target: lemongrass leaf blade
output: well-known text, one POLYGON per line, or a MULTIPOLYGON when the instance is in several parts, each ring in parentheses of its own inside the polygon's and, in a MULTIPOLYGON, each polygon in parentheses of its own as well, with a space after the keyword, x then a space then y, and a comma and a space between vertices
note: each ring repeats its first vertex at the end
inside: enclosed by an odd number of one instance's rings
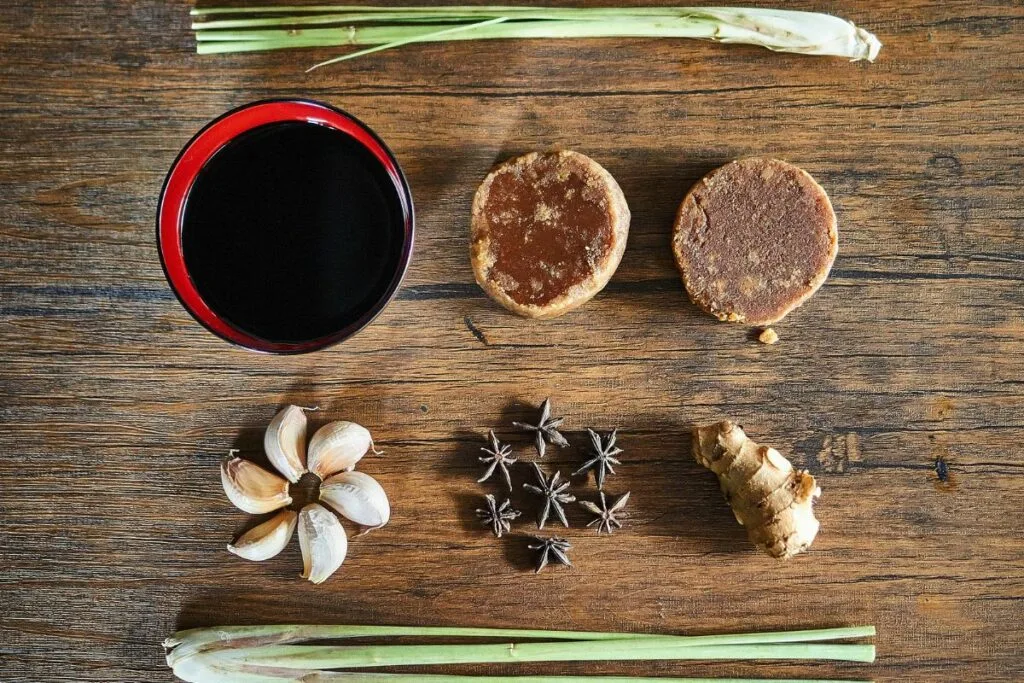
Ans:
POLYGON ((261 29, 218 31, 196 31, 196 39, 200 42, 232 41, 273 42, 296 42, 309 39, 336 39, 352 44, 357 34, 361 29, 353 27, 298 29, 294 30, 282 29, 261 29))
POLYGON ((275 50, 320 47, 335 47, 345 44, 335 40, 313 39, 309 39, 302 41, 275 42, 265 41, 219 41, 197 43, 196 53, 200 55, 225 54, 271 51, 275 50))
MULTIPOLYGON (((520 7, 508 12, 487 8, 467 8, 463 11, 453 11, 449 7, 443 13, 434 8, 417 8, 397 8, 393 11, 380 11, 321 14, 275 17, 249 17, 226 19, 208 19, 191 23, 192 30, 218 30, 240 28, 365 23, 397 23, 405 21, 479 21, 500 16, 507 16, 515 20, 545 20, 549 21, 578 20, 600 21, 608 19, 638 17, 635 11, 610 10, 599 8, 576 8, 570 9, 520 7)), ((643 12, 642 17, 663 16, 670 19, 678 17, 679 13, 670 10, 656 13, 643 12)))
POLYGON ((434 41, 442 37, 446 37, 450 35, 475 29, 480 29, 507 21, 507 17, 498 17, 486 21, 434 31, 426 32, 421 35, 396 40, 373 47, 337 57, 315 64, 306 70, 306 74, 318 68, 372 53, 389 49, 412 43, 434 41))
POLYGON ((413 10, 443 15, 451 13, 470 14, 488 13, 494 15, 512 15, 540 10, 570 14, 577 14, 581 13, 614 15, 623 14, 660 14, 677 12, 688 8, 670 7, 585 7, 567 8, 499 5, 495 6, 481 5, 429 6, 399 6, 395 7, 356 5, 283 5, 285 6, 220 7, 192 8, 189 16, 198 17, 217 15, 278 14, 319 14, 355 12, 398 13, 413 10))
POLYGON ((245 28, 285 27, 289 26, 344 25, 364 23, 386 24, 419 21, 430 22, 471 21, 480 21, 488 15, 470 14, 455 14, 439 16, 435 13, 415 12, 335 14, 292 17, 267 17, 218 20, 195 22, 190 27, 196 31, 214 31, 245 28))

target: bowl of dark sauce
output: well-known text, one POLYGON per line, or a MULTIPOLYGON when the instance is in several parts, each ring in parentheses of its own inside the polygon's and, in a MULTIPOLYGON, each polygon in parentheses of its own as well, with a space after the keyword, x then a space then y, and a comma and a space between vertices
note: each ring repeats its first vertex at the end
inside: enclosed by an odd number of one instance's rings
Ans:
POLYGON ((167 176, 160 198, 157 220, 158 251, 169 283, 186 310, 211 332, 230 342, 257 351, 284 354, 314 351, 345 340, 369 324, 395 296, 411 258, 414 235, 412 195, 397 160, 380 138, 356 118, 332 106, 309 100, 268 100, 245 105, 210 122, 182 150, 167 176))

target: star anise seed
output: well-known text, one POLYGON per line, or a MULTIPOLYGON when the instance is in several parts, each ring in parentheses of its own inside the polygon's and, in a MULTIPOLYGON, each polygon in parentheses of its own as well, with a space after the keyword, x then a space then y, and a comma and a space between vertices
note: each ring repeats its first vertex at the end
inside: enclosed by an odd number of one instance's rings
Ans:
POLYGON ((487 493, 486 497, 487 509, 477 509, 476 512, 483 524, 491 527, 496 537, 502 537, 503 533, 511 531, 511 521, 519 517, 521 512, 512 508, 509 500, 507 499, 499 505, 493 495, 487 493))
POLYGON ((597 530, 598 534, 604 533, 611 534, 615 528, 622 528, 622 523, 618 518, 621 514, 630 497, 630 492, 623 494, 609 507, 606 500, 604 492, 600 492, 600 506, 589 501, 580 501, 581 505, 597 517, 586 525, 589 527, 598 524, 597 530))
POLYGON ((546 567, 552 559, 557 562, 566 566, 573 566, 567 555, 567 551, 572 547, 566 539, 558 537, 551 537, 547 538, 535 536, 536 544, 530 544, 527 548, 539 552, 539 556, 535 573, 538 573, 546 567))
POLYGON ((615 474, 612 465, 621 465, 620 461, 614 457, 624 451, 615 446, 617 435, 617 428, 608 434, 603 440, 594 430, 587 428, 591 441, 591 452, 592 458, 572 475, 576 476, 583 473, 590 469, 594 470, 598 489, 602 490, 607 473, 615 474))
POLYGON ((560 417, 550 418, 551 409, 550 398, 546 398, 542 404, 540 419, 536 425, 513 421, 513 425, 527 431, 535 432, 535 446, 539 457, 544 458, 547 443, 560 447, 566 447, 570 444, 557 429, 565 419, 560 417))
POLYGON ((570 485, 570 481, 560 481, 560 472, 556 471, 554 475, 549 479, 545 475, 537 463, 531 463, 534 469, 538 485, 525 483, 524 488, 544 498, 543 506, 538 517, 538 529, 543 529, 552 509, 566 528, 570 526, 562 505, 576 501, 575 496, 564 492, 570 485))
POLYGON ((496 469, 500 469, 503 475, 509 490, 513 490, 509 471, 509 467, 517 462, 518 458, 511 456, 511 447, 503 444, 498 440, 493 431, 489 431, 490 447, 483 447, 479 449, 488 454, 488 456, 478 458, 481 463, 490 463, 484 475, 478 479, 478 483, 484 482, 492 476, 496 469))

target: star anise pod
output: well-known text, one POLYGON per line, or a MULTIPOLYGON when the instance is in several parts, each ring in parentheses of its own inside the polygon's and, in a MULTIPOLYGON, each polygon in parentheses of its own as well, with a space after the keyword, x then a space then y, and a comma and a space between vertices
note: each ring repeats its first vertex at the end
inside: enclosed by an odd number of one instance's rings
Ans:
POLYGON ((552 559, 561 564, 572 567, 572 564, 568 557, 567 551, 572 547, 566 539, 557 537, 551 537, 547 538, 535 536, 536 544, 529 544, 528 549, 540 552, 535 572, 538 573, 546 567, 552 559))
POLYGON ((544 458, 547 442, 562 448, 570 445, 557 429, 565 419, 561 417, 551 418, 551 409, 549 397, 542 402, 540 419, 536 425, 513 421, 513 425, 527 431, 535 432, 535 446, 539 457, 544 458))
POLYGON ((534 469, 538 485, 525 483, 524 488, 536 494, 544 497, 544 503, 538 518, 538 529, 543 529, 552 509, 566 528, 570 527, 562 504, 570 503, 576 500, 575 496, 564 492, 571 485, 568 480, 560 481, 560 472, 556 471, 550 479, 547 479, 537 463, 531 463, 534 469))
POLYGON ((486 509, 477 509, 476 512, 482 523, 491 527, 494 534, 498 537, 502 537, 503 533, 511 531, 511 521, 519 517, 521 512, 512 508, 509 500, 507 499, 499 505, 493 495, 489 494, 485 496, 487 507, 486 509))
POLYGON ((617 517, 621 513, 628 501, 631 492, 624 493, 609 507, 606 500, 604 492, 600 492, 600 506, 589 501, 579 501, 581 505, 597 517, 586 525, 589 527, 598 524, 597 532, 612 534, 613 528, 622 528, 622 524, 617 517))
POLYGON ((588 432, 592 445, 591 452, 592 458, 572 475, 576 476, 583 473, 590 469, 594 469, 597 485, 599 490, 603 489, 606 473, 615 474, 612 465, 621 465, 620 461, 614 457, 624 451, 616 446, 617 429, 614 430, 603 439, 594 431, 588 428, 588 432))
POLYGON ((481 463, 490 463, 484 475, 477 482, 483 482, 490 478, 497 468, 501 470, 510 492, 513 488, 508 467, 517 462, 517 458, 511 455, 511 447, 503 444, 498 440, 493 431, 489 431, 490 448, 482 446, 481 450, 489 455, 478 458, 481 463))

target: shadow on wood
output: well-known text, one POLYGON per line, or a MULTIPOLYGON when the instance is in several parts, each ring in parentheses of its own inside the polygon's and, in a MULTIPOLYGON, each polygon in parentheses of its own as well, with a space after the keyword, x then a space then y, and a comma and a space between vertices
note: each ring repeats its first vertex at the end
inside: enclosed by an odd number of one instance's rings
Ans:
POLYGON ((524 533, 513 533, 502 538, 502 548, 504 560, 515 569, 523 571, 534 571, 536 564, 536 556, 535 551, 530 550, 528 546, 536 541, 528 530, 524 533))

